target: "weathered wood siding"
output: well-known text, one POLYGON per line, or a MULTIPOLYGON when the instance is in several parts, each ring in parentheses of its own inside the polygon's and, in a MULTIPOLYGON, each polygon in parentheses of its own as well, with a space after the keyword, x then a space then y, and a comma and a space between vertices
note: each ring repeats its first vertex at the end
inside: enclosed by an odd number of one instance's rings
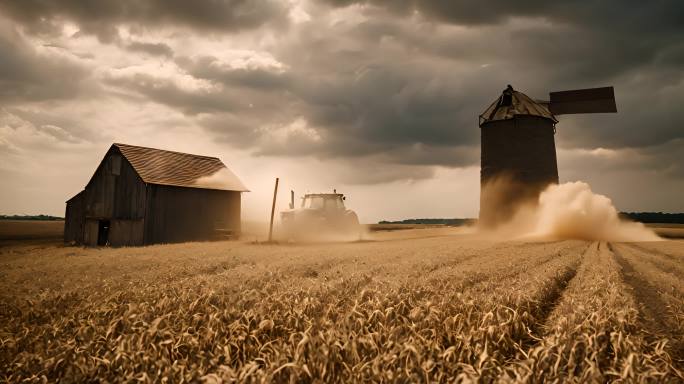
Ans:
POLYGON ((79 244, 83 243, 85 219, 84 210, 84 203, 83 199, 84 193, 80 192, 66 203, 64 234, 64 239, 65 243, 69 243, 73 242, 79 244))
POLYGON ((86 187, 86 217, 96 218, 143 219, 145 212, 145 185, 128 162, 115 150, 111 150, 103 160, 90 183, 86 187))
POLYGON ((140 178, 130 164, 119 152, 116 148, 112 148, 107 154, 96 171, 94 176, 86 187, 84 193, 86 226, 83 243, 87 245, 97 245, 98 220, 110 220, 109 242, 112 246, 143 245, 143 223, 145 212, 146 185, 140 178), (120 222, 124 219, 128 222, 120 222), (138 233, 134 233, 137 229, 138 233))
POLYGON ((558 173, 554 137, 554 128, 551 120, 532 116, 519 116, 512 120, 496 121, 484 124, 481 128, 481 179, 483 183, 495 177, 505 174, 519 181, 529 183, 558 183, 558 173))
POLYGON ((481 127, 481 181, 480 222, 484 225, 493 225, 506 220, 513 214, 520 203, 530 200, 536 200, 542 190, 550 184, 559 182, 554 136, 554 126, 551 120, 534 116, 518 116, 513 119, 485 123, 481 127), (505 185, 498 185, 497 189, 487 191, 484 187, 487 183, 502 178, 506 179, 505 185))
POLYGON ((98 220, 90 219, 85 219, 83 242, 84 245, 89 245, 93 246, 97 245, 98 235, 98 220))
POLYGON ((103 226, 102 221, 108 222, 108 243, 113 246, 133 246, 146 244, 209 240, 214 239, 231 231, 236 236, 240 234, 241 192, 170 186, 145 183, 117 147, 113 146, 107 153, 90 181, 81 194, 80 205, 75 199, 67 205, 65 240, 74 241, 88 245, 98 245, 98 232, 103 226))
POLYGON ((147 210, 145 222, 144 244, 210 240, 216 238, 217 230, 231 230, 238 236, 240 231, 241 205, 241 192, 178 187, 157 185, 149 185, 147 192, 147 210))
POLYGON ((114 246, 135 246, 144 244, 143 242, 144 226, 144 220, 140 219, 136 220, 126 220, 112 219, 111 224, 109 238, 110 244, 114 246))

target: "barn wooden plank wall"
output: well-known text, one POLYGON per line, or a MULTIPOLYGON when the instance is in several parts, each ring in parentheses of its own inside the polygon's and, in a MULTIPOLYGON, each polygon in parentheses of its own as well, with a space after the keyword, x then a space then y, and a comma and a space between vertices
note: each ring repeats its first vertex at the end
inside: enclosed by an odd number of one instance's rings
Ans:
POLYGON ((507 221, 521 204, 536 201, 541 191, 549 185, 559 181, 555 146, 553 121, 541 117, 521 115, 509 120, 500 120, 484 123, 481 127, 481 170, 480 225, 491 226, 507 221), (487 185, 492 182, 498 184, 487 185))
POLYGON ((121 161, 121 155, 115 150, 111 150, 97 170, 93 178, 86 188, 86 218, 100 218, 143 219, 145 211, 145 193, 146 187, 135 171, 127 161, 121 161), (118 163, 118 169, 113 168, 118 163))
POLYGON ((115 220, 117 219, 111 221, 111 225, 109 238, 110 244, 117 246, 135 246, 144 244, 143 234, 144 232, 144 219, 132 220, 115 220))
POLYGON ((64 238, 65 242, 70 243, 83 243, 85 221, 84 204, 84 191, 81 191, 67 202, 67 206, 65 215, 64 238))
POLYGON ((214 238, 217 234, 216 230, 230 230, 239 235, 240 230, 240 219, 241 197, 240 192, 156 185, 149 185, 147 198, 148 204, 145 224, 145 243, 160 243, 204 240, 214 238))
MULTIPOLYGON (((83 191, 67 202, 66 218, 64 238, 66 242, 74 242, 89 245, 97 245, 99 232, 105 223, 109 229, 107 240, 108 244, 114 246, 132 246, 148 244, 208 240, 216 238, 218 234, 232 233, 236 235, 240 234, 241 200, 241 192, 201 188, 162 185, 145 182, 115 144, 110 149, 98 167, 93 177, 83 191)), ((135 159, 144 165, 141 155, 135 159)), ((222 165, 217 158, 209 158, 216 162, 222 165)), ((175 171, 182 172, 183 168, 176 167, 175 171)))

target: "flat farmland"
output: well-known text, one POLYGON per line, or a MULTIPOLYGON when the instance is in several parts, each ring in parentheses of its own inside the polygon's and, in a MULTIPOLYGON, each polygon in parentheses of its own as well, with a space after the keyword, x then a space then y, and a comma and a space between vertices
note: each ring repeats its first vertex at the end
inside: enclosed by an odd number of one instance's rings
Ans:
POLYGON ((41 242, 43 243, 48 242, 59 243, 63 239, 64 221, 16 220, 0 220, 0 246, 14 244, 24 244, 28 242, 36 243, 41 242))
POLYGON ((348 243, 291 244, 259 244, 248 241, 216 242, 110 249, 91 249, 50 244, 13 243, 0 249, 0 379, 10 382, 62 381, 225 382, 446 382, 479 380, 484 382, 595 381, 610 380, 676 382, 684 381, 684 240, 643 243, 616 243, 573 241, 537 242, 495 242, 448 227, 372 233, 367 241, 348 243))

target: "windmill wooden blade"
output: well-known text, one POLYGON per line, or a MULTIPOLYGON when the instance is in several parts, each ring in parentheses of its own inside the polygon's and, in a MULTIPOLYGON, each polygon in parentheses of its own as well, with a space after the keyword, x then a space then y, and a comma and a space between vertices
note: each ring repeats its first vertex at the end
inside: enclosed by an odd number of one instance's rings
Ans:
POLYGON ((555 92, 550 93, 549 109, 554 115, 586 113, 613 113, 617 112, 613 86, 606 87, 576 90, 572 90, 555 92))

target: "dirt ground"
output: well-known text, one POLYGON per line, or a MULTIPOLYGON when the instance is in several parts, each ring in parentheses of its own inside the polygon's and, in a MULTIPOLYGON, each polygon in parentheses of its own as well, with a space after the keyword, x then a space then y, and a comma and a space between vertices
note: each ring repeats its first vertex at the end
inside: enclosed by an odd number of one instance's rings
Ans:
POLYGON ((622 377, 674 382, 684 379, 684 240, 641 243, 617 243, 570 241, 538 242, 495 241, 479 237, 466 228, 443 227, 369 232, 361 241, 345 243, 265 244, 247 236, 241 241, 191 243, 128 248, 89 248, 66 246, 54 241, 55 225, 47 225, 40 230, 53 242, 14 239, 0 248, 0 369, 9 383, 32 377, 81 381, 124 379, 151 381, 163 376, 182 381, 243 380, 294 381, 442 381, 456 377, 505 382, 519 377, 605 381, 622 377))

